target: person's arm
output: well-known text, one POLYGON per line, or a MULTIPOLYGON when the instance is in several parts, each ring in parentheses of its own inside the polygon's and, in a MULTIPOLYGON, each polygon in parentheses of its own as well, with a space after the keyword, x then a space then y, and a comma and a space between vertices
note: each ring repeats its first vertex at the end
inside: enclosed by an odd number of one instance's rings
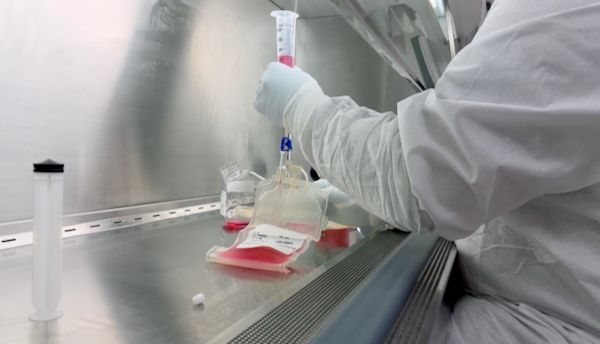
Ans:
POLYGON ((293 95, 284 112, 283 123, 291 131, 306 157, 319 173, 358 202, 361 206, 394 225, 415 230, 426 213, 437 233, 449 239, 465 238, 487 221, 504 214, 542 195, 575 191, 600 181, 600 118, 598 107, 600 85, 597 81, 600 49, 588 26, 597 27, 588 7, 557 2, 536 10, 528 9, 529 17, 514 21, 510 15, 518 9, 517 2, 506 2, 497 5, 487 20, 492 30, 482 27, 483 32, 452 61, 434 89, 407 98, 398 104, 398 117, 391 113, 380 113, 358 106, 349 97, 331 98, 323 94, 315 83, 306 83, 293 95))
POLYGON ((410 230, 418 230, 420 226, 420 216, 416 200, 411 190, 401 148, 397 117, 392 113, 380 113, 358 106, 348 97, 331 98, 324 95, 319 87, 314 83, 307 83, 293 96, 284 113, 283 125, 289 129, 308 162, 333 185, 346 193, 362 207, 392 225, 410 230))

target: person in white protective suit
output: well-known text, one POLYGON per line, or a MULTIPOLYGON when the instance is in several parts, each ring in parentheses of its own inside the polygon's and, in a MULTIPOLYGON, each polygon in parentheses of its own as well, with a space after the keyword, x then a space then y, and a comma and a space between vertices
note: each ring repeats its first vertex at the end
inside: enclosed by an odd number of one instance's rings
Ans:
POLYGON ((275 63, 269 65, 263 74, 255 102, 256 109, 291 132, 304 155, 318 173, 364 208, 392 225, 413 231, 430 230, 447 239, 456 241, 469 290, 457 303, 448 317, 444 338, 448 343, 600 343, 600 38, 600 0, 497 0, 473 41, 452 60, 434 88, 399 101, 396 113, 380 113, 357 105, 348 97, 330 97, 324 94, 316 81, 303 71, 275 63))

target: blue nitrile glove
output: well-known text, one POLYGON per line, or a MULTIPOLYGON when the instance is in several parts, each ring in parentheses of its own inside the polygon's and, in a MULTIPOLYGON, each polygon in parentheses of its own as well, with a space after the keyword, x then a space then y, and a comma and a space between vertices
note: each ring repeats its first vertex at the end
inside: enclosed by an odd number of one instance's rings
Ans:
POLYGON ((254 106, 257 111, 264 115, 277 125, 283 128, 283 113, 292 97, 306 82, 316 82, 312 77, 298 68, 291 68, 279 62, 272 62, 266 68, 262 75, 254 102, 254 106))

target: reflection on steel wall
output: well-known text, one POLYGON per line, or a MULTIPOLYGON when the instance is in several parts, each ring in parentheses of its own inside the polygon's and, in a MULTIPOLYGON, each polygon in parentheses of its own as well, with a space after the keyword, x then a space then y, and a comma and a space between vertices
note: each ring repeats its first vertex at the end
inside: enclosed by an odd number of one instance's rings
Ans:
MULTIPOLYGON (((221 185, 217 169, 228 159, 261 173, 273 172, 278 160, 277 142, 281 133, 254 111, 252 104, 257 81, 265 65, 275 58, 274 22, 268 13, 275 8, 268 0, 110 0, 82 2, 75 0, 4 0, 0 6, 0 183, 0 222, 31 218, 31 163, 49 157, 65 162, 65 212, 72 213, 215 194, 221 185)), ((374 92, 378 80, 386 81, 383 63, 341 19, 321 23, 332 32, 322 36, 308 26, 299 53, 301 62, 304 49, 310 52, 301 66, 314 73, 331 95, 348 94, 367 106, 391 108, 382 103, 386 93, 374 92), (318 58, 320 52, 328 59, 327 64, 318 58), (313 64, 330 68, 312 68, 313 64)))
POLYGON ((348 21, 373 47, 384 58, 391 64, 398 73, 412 82, 417 89, 433 88, 449 61, 451 54, 447 33, 441 25, 444 20, 444 16, 438 17, 437 8, 443 15, 444 9, 438 8, 438 2, 415 0, 404 0, 400 1, 384 0, 373 1, 361 0, 331 0, 331 2, 348 21), (436 4, 435 10, 432 4, 436 4))
POLYGON ((341 16, 301 18, 298 23, 298 34, 297 61, 299 66, 315 77, 325 92, 331 96, 350 95, 357 104, 381 111, 396 111, 396 103, 409 95, 414 94, 415 90, 409 82, 399 76, 369 45, 353 28, 349 26, 341 16))
POLYGON ((177 199, 218 193, 221 179, 216 169, 226 160, 238 160, 241 164, 264 174, 278 162, 277 141, 281 133, 253 110, 252 102, 258 78, 275 51, 274 28, 269 12, 276 7, 264 0, 239 1, 231 0, 196 1, 173 0, 110 0, 81 2, 77 0, 4 0, 0 6, 0 144, 0 222, 31 217, 31 163, 49 157, 66 163, 65 184, 65 212, 70 213, 165 200, 177 199))

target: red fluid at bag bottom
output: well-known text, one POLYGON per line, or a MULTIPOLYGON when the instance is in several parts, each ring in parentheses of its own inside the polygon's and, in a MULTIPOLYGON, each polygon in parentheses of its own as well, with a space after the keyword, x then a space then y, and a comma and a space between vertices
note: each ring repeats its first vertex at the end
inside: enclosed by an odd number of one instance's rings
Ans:
POLYGON ((223 226, 223 229, 227 231, 232 232, 238 231, 243 229, 249 224, 249 220, 226 220, 223 226))
POLYGON ((254 248, 245 248, 241 249, 237 248, 231 248, 221 253, 221 257, 230 259, 256 261, 264 263, 275 264, 282 264, 287 262, 291 259, 291 255, 286 255, 274 249, 267 247, 258 247, 254 248))

